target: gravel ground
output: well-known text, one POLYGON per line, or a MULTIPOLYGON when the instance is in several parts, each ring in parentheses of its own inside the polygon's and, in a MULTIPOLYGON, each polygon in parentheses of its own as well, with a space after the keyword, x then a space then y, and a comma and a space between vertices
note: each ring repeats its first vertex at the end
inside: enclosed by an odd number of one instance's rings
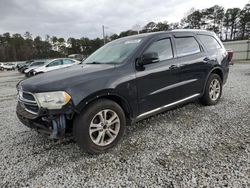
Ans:
POLYGON ((128 127, 127 132, 121 143, 108 153, 97 156, 92 156, 81 152, 72 140, 65 140, 61 143, 57 143, 46 138, 27 128, 20 123, 15 115, 16 95, 15 84, 24 77, 16 72, 0 72, 0 187, 80 187, 84 186, 97 187, 224 187, 250 187, 250 64, 235 64, 231 69, 228 81, 226 85, 220 102, 215 106, 205 107, 196 102, 178 108, 155 116, 128 127))

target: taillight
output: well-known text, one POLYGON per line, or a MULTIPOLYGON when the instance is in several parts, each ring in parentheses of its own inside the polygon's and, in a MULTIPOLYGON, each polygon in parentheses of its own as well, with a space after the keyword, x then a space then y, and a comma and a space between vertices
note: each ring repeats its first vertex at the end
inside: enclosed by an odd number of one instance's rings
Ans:
POLYGON ((228 57, 229 65, 233 65, 232 59, 233 57, 233 51, 231 50, 227 50, 228 57))

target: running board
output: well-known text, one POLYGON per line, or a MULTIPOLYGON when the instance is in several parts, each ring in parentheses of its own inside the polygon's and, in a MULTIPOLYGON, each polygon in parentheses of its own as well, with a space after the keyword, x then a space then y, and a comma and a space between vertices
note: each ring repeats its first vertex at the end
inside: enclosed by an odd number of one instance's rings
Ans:
POLYGON ((202 94, 195 94, 193 95, 188 97, 177 101, 163 106, 150 111, 144 113, 138 116, 137 115, 136 121, 138 121, 144 118, 163 111, 166 109, 176 105, 187 101, 197 97, 201 95, 202 94))

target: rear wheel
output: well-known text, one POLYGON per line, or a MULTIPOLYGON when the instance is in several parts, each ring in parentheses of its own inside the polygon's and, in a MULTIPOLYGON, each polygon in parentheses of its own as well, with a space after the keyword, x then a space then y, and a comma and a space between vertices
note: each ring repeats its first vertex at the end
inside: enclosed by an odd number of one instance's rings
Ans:
POLYGON ((115 146, 119 141, 122 137, 125 131, 126 119, 123 111, 121 107, 116 103, 110 100, 105 99, 101 99, 96 101, 91 104, 78 115, 75 120, 73 127, 73 134, 78 145, 86 152, 94 154, 102 153, 115 146))
POLYGON ((209 77, 206 85, 204 94, 201 99, 202 104, 207 105, 215 105, 219 100, 221 96, 222 92, 222 81, 219 75, 217 74, 211 74, 209 77))

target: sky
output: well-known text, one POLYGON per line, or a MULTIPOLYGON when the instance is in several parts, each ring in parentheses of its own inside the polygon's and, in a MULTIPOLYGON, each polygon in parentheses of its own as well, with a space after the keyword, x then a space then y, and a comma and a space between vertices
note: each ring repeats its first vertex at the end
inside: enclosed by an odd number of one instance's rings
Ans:
POLYGON ((162 21, 175 22, 179 22, 187 13, 191 8, 200 9, 207 8, 217 4, 226 8, 230 8, 234 7, 243 8, 250 0, 0 0, 0 34, 7 32, 24 34, 27 31, 31 32, 33 37, 39 35, 44 38, 46 34, 53 36, 68 38, 69 37, 73 37, 77 38, 84 37, 94 38, 98 37, 102 37, 102 25, 105 25, 105 33, 109 35, 130 29, 135 25, 139 25, 142 27, 151 21, 158 22, 162 21))

